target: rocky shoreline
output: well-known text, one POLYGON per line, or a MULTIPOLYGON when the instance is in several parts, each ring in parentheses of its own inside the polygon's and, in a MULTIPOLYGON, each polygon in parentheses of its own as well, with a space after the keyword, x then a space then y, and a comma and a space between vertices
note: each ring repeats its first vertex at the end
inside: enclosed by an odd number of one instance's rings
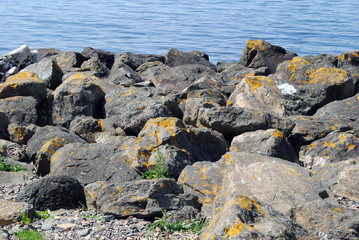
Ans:
POLYGON ((165 55, 121 53, 117 54, 87 47, 81 53, 54 49, 31 49, 25 45, 0 58, 0 154, 5 163, 16 164, 29 171, 10 172, 0 171, 0 234, 3 239, 17 239, 14 233, 21 228, 32 229, 45 234, 48 239, 357 239, 359 235, 359 119, 359 51, 344 53, 338 56, 325 54, 300 57, 295 53, 261 40, 248 40, 241 59, 237 62, 212 64, 207 54, 198 51, 182 52, 173 48, 165 55), (186 222, 191 219, 205 219, 207 224, 199 234, 192 232, 168 232, 158 229, 148 231, 148 225, 163 215, 166 210, 172 221, 186 222), (142 179, 143 173, 156 170, 162 163, 171 178, 142 179), (35 218, 34 212, 50 209, 51 217, 44 219, 35 218), (22 224, 23 215, 34 220, 29 224, 22 224))

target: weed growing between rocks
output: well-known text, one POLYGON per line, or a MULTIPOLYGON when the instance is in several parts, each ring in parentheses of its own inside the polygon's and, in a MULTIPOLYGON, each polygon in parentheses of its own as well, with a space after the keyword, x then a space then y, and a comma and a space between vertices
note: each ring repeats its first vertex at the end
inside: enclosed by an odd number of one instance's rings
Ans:
POLYGON ((50 217, 51 216, 49 212, 49 209, 44 210, 46 211, 35 211, 34 216, 35 218, 42 219, 46 219, 50 217))
POLYGON ((14 164, 14 162, 12 161, 9 163, 3 161, 1 155, 0 158, 0 171, 12 172, 27 171, 27 169, 22 167, 20 164, 14 164))
POLYGON ((145 179, 154 179, 167 178, 171 178, 169 174, 168 167, 166 166, 162 152, 157 149, 156 152, 156 158, 155 156, 156 163, 154 168, 152 171, 148 171, 144 173, 143 172, 142 178, 145 179))
POLYGON ((14 234, 20 239, 18 240, 43 240, 45 239, 44 235, 35 230, 30 230, 20 229, 20 231, 14 234))

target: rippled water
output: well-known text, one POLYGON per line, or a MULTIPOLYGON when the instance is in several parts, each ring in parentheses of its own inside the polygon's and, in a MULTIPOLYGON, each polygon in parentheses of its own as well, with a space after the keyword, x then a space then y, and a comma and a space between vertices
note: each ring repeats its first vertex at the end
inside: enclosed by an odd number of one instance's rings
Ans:
POLYGON ((117 53, 123 52, 165 54, 172 46, 184 51, 197 50, 205 51, 209 56, 211 62, 224 61, 238 61, 241 56, 246 40, 259 38, 302 55, 326 53, 335 54, 359 49, 359 1, 355 0, 279 0, 275 1, 255 0, 250 1, 238 0, 234 1, 210 0, 182 0, 174 1, 166 0, 138 1, 98 0, 78 0, 74 1, 48 0, 25 1, 21 0, 1 0, 0 9, 0 54, 5 54, 25 43, 34 48, 53 47, 63 50, 70 50, 81 51, 84 47, 88 46, 117 53))

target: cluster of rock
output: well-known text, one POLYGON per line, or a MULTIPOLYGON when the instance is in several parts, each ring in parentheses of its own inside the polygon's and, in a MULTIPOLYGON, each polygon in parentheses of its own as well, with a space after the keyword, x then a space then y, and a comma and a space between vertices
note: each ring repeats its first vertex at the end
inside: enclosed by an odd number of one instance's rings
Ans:
MULTIPOLYGON (((0 152, 5 160, 14 159, 21 162, 33 163, 37 176, 46 176, 22 189, 16 199, 16 203, 4 200, 0 208, 0 224, 5 225, 18 220, 24 212, 30 217, 34 210, 74 208, 81 204, 102 214, 120 218, 133 217, 147 219, 159 217, 165 209, 177 219, 202 216, 209 219, 200 239, 297 239, 314 236, 356 238, 359 232, 359 209, 351 209, 337 203, 336 196, 344 197, 354 202, 359 201, 359 52, 348 52, 337 56, 324 54, 303 57, 262 40, 248 40, 239 62, 211 64, 206 53, 195 51, 186 53, 172 48, 165 56, 125 53, 116 54, 87 47, 82 53, 52 49, 31 50, 25 46, 0 58, 0 152), (140 175, 156 166, 157 149, 162 153, 172 179, 142 179, 140 175), (17 210, 8 214, 12 208, 17 210)), ((10 173, 0 172, 3 185, 18 184, 32 176, 28 173, 10 173)))

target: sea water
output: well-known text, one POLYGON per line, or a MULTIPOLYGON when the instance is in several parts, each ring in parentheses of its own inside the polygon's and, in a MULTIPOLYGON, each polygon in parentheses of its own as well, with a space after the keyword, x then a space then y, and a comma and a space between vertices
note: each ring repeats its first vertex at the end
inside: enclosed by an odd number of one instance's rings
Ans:
POLYGON ((247 39, 263 39, 273 44, 281 46, 300 55, 313 55, 322 53, 337 54, 348 51, 359 50, 359 0, 278 0, 274 1, 258 0, 176 0, 152 0, 148 1, 140 0, 130 1, 108 0, 38 0, 34 1, 20 0, 0 0, 0 56, 26 43, 33 48, 57 48, 63 51, 71 50, 81 52, 84 47, 88 46, 117 53, 126 51, 136 53, 164 54, 171 48, 176 48, 184 51, 199 50, 209 54, 211 62, 223 61, 230 62, 240 60, 247 39))

